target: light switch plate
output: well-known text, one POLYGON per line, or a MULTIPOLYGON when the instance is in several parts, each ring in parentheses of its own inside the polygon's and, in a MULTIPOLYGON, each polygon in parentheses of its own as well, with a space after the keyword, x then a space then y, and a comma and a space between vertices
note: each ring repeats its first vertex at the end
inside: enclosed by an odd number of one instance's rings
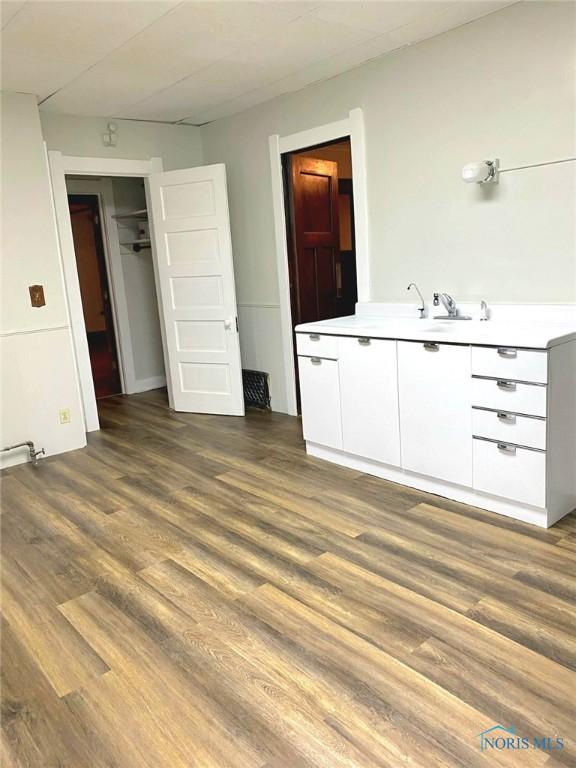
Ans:
POLYGON ((59 410, 59 415, 60 423, 62 424, 66 424, 70 423, 71 418, 70 415, 70 409, 68 408, 63 408, 59 410))
POLYGON ((31 303, 32 307, 42 307, 46 304, 43 285, 33 285, 29 287, 29 291, 31 303))

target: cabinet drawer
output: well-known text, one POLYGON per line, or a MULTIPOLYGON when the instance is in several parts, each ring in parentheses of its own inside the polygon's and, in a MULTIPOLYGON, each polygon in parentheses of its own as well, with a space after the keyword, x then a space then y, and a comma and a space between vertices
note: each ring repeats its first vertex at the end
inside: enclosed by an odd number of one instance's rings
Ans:
POLYGON ((508 380, 472 378, 472 405, 498 410, 523 414, 541 416, 546 416, 546 386, 531 384, 518 383, 508 380))
POLYGON ((337 337, 319 334, 307 333, 296 333, 297 355, 321 357, 332 359, 337 359, 338 341, 337 337))
POLYGON ((546 420, 496 411, 482 410, 474 408, 472 412, 473 435, 500 441, 544 450, 546 446, 546 420))
POLYGON ((548 355, 546 351, 540 351, 503 347, 472 347, 472 373, 474 375, 541 383, 547 383, 548 355))
POLYGON ((540 451, 518 448, 484 440, 473 439, 473 489, 522 503, 545 508, 545 486, 546 454, 540 451))
POLYGON ((334 360, 311 357, 299 357, 298 360, 301 400, 303 431, 304 439, 321 445, 338 449, 342 449, 342 435, 338 362, 334 360))

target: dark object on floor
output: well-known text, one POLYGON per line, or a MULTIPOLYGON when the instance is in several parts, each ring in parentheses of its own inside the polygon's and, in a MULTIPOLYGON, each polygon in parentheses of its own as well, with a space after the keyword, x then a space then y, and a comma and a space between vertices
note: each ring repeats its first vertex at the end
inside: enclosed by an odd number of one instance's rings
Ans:
POLYGON ((271 401, 270 397, 268 380, 269 376, 264 372, 249 370, 242 370, 244 398, 245 405, 258 408, 265 410, 270 410, 271 401))

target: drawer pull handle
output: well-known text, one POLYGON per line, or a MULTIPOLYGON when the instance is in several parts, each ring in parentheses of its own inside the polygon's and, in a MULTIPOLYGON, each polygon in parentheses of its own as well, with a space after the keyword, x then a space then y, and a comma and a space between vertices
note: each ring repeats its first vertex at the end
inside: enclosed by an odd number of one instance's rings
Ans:
POLYGON ((316 365, 320 365, 322 362, 321 358, 315 357, 311 357, 310 359, 312 364, 316 365))
POLYGON ((518 353, 517 349, 509 348, 498 348, 497 352, 501 357, 510 358, 516 358, 518 353))
POLYGON ((311 334, 310 333, 309 338, 311 341, 319 341, 320 339, 320 335, 318 334, 311 334))
POLYGON ((516 417, 515 415, 502 412, 498 412, 497 417, 499 420, 514 424, 516 423, 516 417))
POLYGON ((500 451, 502 451, 506 453, 515 454, 516 452, 516 448, 515 446, 504 443, 497 443, 497 446, 500 451))
POLYGON ((516 384, 517 383, 508 381, 498 380, 497 382, 497 386, 501 389, 511 391, 515 391, 516 389, 516 384))
POLYGON ((371 339, 367 337, 362 337, 358 338, 358 343, 365 346, 370 345, 371 341, 371 339))
POLYGON ((426 342, 423 345, 425 350, 432 351, 439 351, 439 344, 436 343, 426 342))

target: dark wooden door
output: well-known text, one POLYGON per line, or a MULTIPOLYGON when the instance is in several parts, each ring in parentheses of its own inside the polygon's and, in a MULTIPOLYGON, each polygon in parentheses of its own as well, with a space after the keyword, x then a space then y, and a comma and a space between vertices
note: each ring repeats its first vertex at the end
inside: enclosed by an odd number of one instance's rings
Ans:
POLYGON ((338 166, 336 162, 297 155, 289 156, 289 218, 291 224, 289 258, 293 325, 339 316, 338 298, 341 274, 339 244, 338 195, 338 166))
POLYGON ((122 390, 119 369, 111 300, 102 239, 98 199, 96 195, 68 195, 69 206, 85 324, 86 328, 95 392, 97 398, 120 394, 122 390))

